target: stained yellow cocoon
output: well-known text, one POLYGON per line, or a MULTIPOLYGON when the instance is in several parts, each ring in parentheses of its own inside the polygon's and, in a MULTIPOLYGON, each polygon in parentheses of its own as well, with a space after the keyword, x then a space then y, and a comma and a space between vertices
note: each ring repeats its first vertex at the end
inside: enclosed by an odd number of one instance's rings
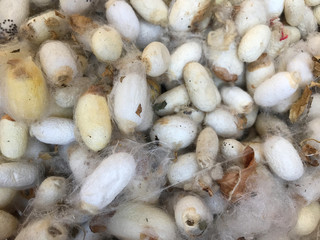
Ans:
POLYGON ((102 92, 101 89, 97 89, 97 87, 91 87, 86 93, 79 98, 76 109, 74 117, 75 117, 76 125, 79 130, 82 139, 88 148, 94 151, 98 151, 106 147, 110 140, 112 131, 112 127, 111 123, 109 110, 108 105, 106 98, 102 92))
POLYGON ((40 118, 44 113, 46 109, 48 100, 48 92, 46 82, 40 69, 33 61, 31 57, 23 59, 12 59, 7 62, 6 74, 4 78, 4 93, 6 100, 9 114, 15 119, 30 121, 36 120, 40 118))

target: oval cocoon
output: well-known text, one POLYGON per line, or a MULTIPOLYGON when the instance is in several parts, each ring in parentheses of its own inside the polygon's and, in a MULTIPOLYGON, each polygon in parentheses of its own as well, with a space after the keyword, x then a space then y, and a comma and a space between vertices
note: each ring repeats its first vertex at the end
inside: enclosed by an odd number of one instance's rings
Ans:
POLYGON ((17 229, 18 231, 19 222, 14 216, 2 210, 0 210, 0 239, 6 239, 10 237, 15 234, 16 234, 17 229))
POLYGON ((304 236, 309 234, 313 232, 316 228, 319 222, 320 218, 320 205, 317 201, 305 206, 301 209, 300 210, 298 215, 298 219, 293 231, 299 236, 304 236))

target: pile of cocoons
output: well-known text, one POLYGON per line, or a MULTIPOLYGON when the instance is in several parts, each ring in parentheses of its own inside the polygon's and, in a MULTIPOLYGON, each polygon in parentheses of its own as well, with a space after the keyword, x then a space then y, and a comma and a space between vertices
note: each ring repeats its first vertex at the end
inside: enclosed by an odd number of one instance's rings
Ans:
POLYGON ((0 0, 0 240, 288 240, 320 240, 320 235, 320 32, 320 0, 0 0))

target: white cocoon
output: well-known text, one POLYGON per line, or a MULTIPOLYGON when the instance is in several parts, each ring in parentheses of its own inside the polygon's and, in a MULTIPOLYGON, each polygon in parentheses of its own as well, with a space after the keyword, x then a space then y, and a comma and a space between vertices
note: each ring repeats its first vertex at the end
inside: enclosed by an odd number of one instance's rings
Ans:
POLYGON ((279 17, 283 11, 284 7, 284 1, 286 0, 265 0, 263 1, 266 7, 266 9, 268 16, 269 20, 271 18, 279 17))
POLYGON ((306 6, 303 7, 305 8, 301 9, 301 12, 304 12, 302 21, 301 21, 297 27, 299 29, 301 34, 303 38, 305 38, 311 33, 317 32, 318 25, 316 15, 315 17, 314 13, 310 7, 306 6))
POLYGON ((222 101, 232 109, 236 111, 237 113, 242 114, 251 112, 254 104, 252 97, 245 91, 238 87, 234 86, 232 87, 223 87, 220 92, 221 92, 222 101))
POLYGON ((18 229, 19 223, 19 221, 12 215, 2 210, 0 210, 0 239, 6 239, 14 235, 18 229))
POLYGON ((74 129, 75 127, 73 122, 71 119, 54 117, 50 117, 38 122, 36 122, 30 125, 30 135, 35 137, 40 141, 44 143, 51 144, 63 145, 68 144, 74 141, 75 141, 74 129))
POLYGON ((320 24, 320 5, 319 5, 314 8, 313 9, 313 14, 316 19, 318 24, 320 24))
POLYGON ((219 92, 214 83, 212 79, 209 75, 206 69, 200 64, 196 62, 191 62, 185 65, 183 72, 184 81, 192 103, 197 108, 202 111, 207 112, 213 111, 216 107, 221 102, 221 98, 219 92))
POLYGON ((147 239, 170 240, 177 239, 176 232, 176 227, 174 222, 170 215, 169 215, 164 211, 158 208, 142 203, 130 203, 123 206, 119 206, 115 214, 108 220, 106 224, 110 233, 118 238, 122 239, 131 240, 136 240, 142 238, 147 239))
POLYGON ((67 0, 59 0, 60 4, 60 7, 63 12, 68 15, 77 14, 81 14, 87 12, 95 4, 96 0, 71 0, 73 1, 67 0))
POLYGON ((282 137, 278 136, 273 136, 266 139, 263 146, 264 154, 267 161, 270 167, 275 174, 281 178, 287 181, 293 181, 299 179, 303 175, 304 171, 303 165, 299 155, 297 151, 289 141, 282 137))
POLYGON ((184 148, 188 146, 193 142, 197 135, 197 124, 192 120, 186 117, 181 116, 177 115, 172 115, 170 116, 166 116, 156 121, 153 126, 150 132, 150 136, 152 140, 159 140, 160 143, 173 150, 178 150, 184 148))
POLYGON ((159 76, 166 72, 169 66, 170 62, 170 55, 169 51, 165 45, 160 42, 153 42, 144 48, 144 49, 141 56, 142 61, 145 63, 146 67, 146 72, 148 76, 155 77, 159 76))
POLYGON ((303 0, 285 0, 285 4, 284 9, 285 16, 287 23, 291 25, 292 26, 298 26, 303 19, 304 17, 304 11, 301 11, 304 9, 305 5, 305 1, 303 0))
POLYGON ((320 95, 318 92, 317 94, 313 94, 312 97, 313 98, 312 101, 311 105, 309 109, 308 116, 308 117, 311 121, 312 119, 320 117, 320 95))
POLYGON ((293 27, 289 25, 284 25, 283 28, 284 34, 288 35, 288 40, 290 43, 294 43, 298 42, 301 38, 301 34, 298 28, 297 27, 293 27))
POLYGON ((270 78, 266 80, 257 87, 254 93, 254 99, 255 103, 261 106, 266 107, 270 107, 275 105, 294 94, 299 86, 300 79, 300 75, 295 72, 291 73, 287 72, 278 72, 270 78))
POLYGON ((119 152, 121 153, 116 153, 104 159, 99 165, 85 180, 81 187, 80 194, 81 208, 87 211, 92 214, 96 214, 105 207, 112 202, 117 195, 125 188, 135 174, 136 164, 134 159, 132 155, 124 152, 119 152))
POLYGON ((257 25, 249 29, 242 38, 239 44, 238 49, 238 55, 240 60, 244 62, 252 62, 258 59, 261 55, 266 49, 268 45, 271 35, 271 31, 269 27, 261 24, 262 25, 257 25))
POLYGON ((299 236, 304 236, 309 234, 313 232, 316 228, 319 222, 320 218, 320 206, 319 202, 316 201, 300 209, 297 222, 293 230, 294 233, 299 236))
POLYGON ((151 42, 159 40, 159 39, 162 34, 164 30, 161 26, 151 24, 142 20, 140 20, 140 31, 138 37, 136 41, 136 45, 141 49, 145 48, 151 42))
POLYGON ((131 41, 135 41, 137 39, 139 32, 140 28, 140 24, 138 19, 134 11, 130 5, 125 1, 119 0, 110 0, 105 3, 106 10, 106 17, 109 23, 125 38, 131 41))

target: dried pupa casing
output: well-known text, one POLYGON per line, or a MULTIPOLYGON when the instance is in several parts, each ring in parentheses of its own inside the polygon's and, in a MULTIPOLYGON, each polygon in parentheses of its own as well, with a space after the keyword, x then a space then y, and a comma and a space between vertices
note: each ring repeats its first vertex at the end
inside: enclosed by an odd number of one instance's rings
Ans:
POLYGON ((122 36, 130 41, 135 41, 139 35, 140 25, 139 21, 133 9, 126 1, 116 0, 110 0, 112 1, 107 1, 105 5, 106 11, 106 17, 108 21, 122 36))
POLYGON ((266 7, 267 15, 268 13, 268 18, 271 19, 278 17, 282 14, 284 7, 284 1, 286 0, 265 0, 263 1, 266 7))
POLYGON ((93 8, 97 1, 95 0, 86 1, 80 0, 75 0, 71 1, 67 0, 59 0, 61 10, 66 14, 68 15, 77 14, 81 14, 87 12, 93 8))
POLYGON ((161 35, 163 34, 164 30, 161 26, 157 25, 151 24, 148 22, 141 20, 140 21, 140 31, 138 37, 136 41, 136 45, 141 49, 143 49, 150 43, 154 41, 158 41, 159 40, 161 35))
POLYGON ((303 175, 304 171, 303 165, 300 157, 297 151, 289 141, 284 138, 280 136, 271 136, 264 141, 263 148, 265 157, 268 164, 274 173, 281 178, 287 181, 293 181, 299 179, 303 175))
POLYGON ((200 170, 197 161, 196 157, 196 153, 191 152, 193 153, 188 153, 178 156, 177 160, 170 165, 168 171, 167 176, 170 183, 176 187, 180 186, 179 182, 183 184, 188 181, 191 181, 198 171, 200 170))
POLYGON ((254 100, 256 104, 265 107, 270 107, 275 105, 279 103, 283 100, 291 96, 295 93, 299 86, 300 79, 300 75, 296 72, 288 73, 290 72, 278 72, 270 78, 266 80, 257 87, 254 93, 254 100))
POLYGON ((231 137, 237 138, 241 136, 243 132, 243 131, 239 125, 239 119, 227 109, 222 107, 217 107, 213 112, 207 113, 204 120, 205 124, 213 128, 217 134, 219 136, 227 138, 233 138, 231 137))
POLYGON ((193 30, 198 28, 198 24, 204 19, 211 14, 211 1, 207 0, 176 0, 170 9, 169 18, 169 25, 172 30, 177 31, 188 31, 193 30))
POLYGON ((154 109, 157 115, 162 116, 172 114, 179 111, 190 104, 190 101, 188 93, 186 88, 184 84, 182 84, 168 91, 167 91, 162 94, 155 100, 154 105, 154 109))
POLYGON ((5 115, 1 118, 0 123, 0 145, 1 153, 6 157, 10 159, 15 159, 19 158, 24 155, 25 152, 27 147, 28 141, 28 126, 23 122, 17 122, 8 115, 5 115))
POLYGON ((21 26, 21 29, 26 38, 34 43, 39 44, 49 39, 53 39, 62 38, 69 30, 68 22, 65 16, 55 10, 50 10, 32 18, 28 20, 25 24, 21 26))
POLYGON ((136 163, 132 155, 124 152, 120 152, 111 155, 103 160, 93 172, 85 179, 80 191, 81 208, 87 211, 91 214, 96 214, 105 207, 112 202, 117 195, 124 189, 134 176, 136 167, 136 163))
POLYGON ((55 207, 55 205, 61 201, 66 197, 67 189, 67 181, 64 177, 50 176, 43 181, 37 190, 35 198, 33 202, 33 207, 37 209, 43 209, 47 210, 50 208, 55 207))
POLYGON ((192 237, 198 236, 202 235, 213 220, 212 215, 208 207, 199 197, 188 195, 178 200, 174 207, 175 220, 178 227, 182 233, 184 235, 192 237))
POLYGON ((153 77, 157 77, 161 75, 166 72, 169 66, 171 57, 169 51, 165 45, 163 43, 159 42, 153 42, 149 44, 144 48, 144 49, 141 56, 141 60, 143 61, 146 66, 146 74, 149 76, 153 77))
POLYGON ((177 115, 171 115, 163 117, 156 121, 151 129, 150 134, 151 139, 154 141, 156 140, 163 144, 167 147, 174 150, 178 150, 186 147, 190 145, 195 139, 197 135, 197 125, 194 121, 189 118, 177 115))
POLYGON ((260 24, 264 24, 267 23, 267 14, 265 6, 264 6, 262 1, 248 0, 246 0, 241 3, 239 12, 237 14, 235 18, 235 22, 238 33, 242 36, 250 29, 256 25, 260 24))
POLYGON ((222 87, 221 91, 220 91, 223 103, 227 105, 238 113, 241 114, 246 114, 252 111, 254 102, 253 101, 252 97, 245 91, 240 88, 235 86, 229 86, 231 87, 224 86, 226 87, 222 87))
POLYGON ((318 24, 320 24, 320 5, 319 5, 313 8, 313 14, 316 19, 318 24))
POLYGON ((246 70, 246 82, 247 90, 250 95, 254 94, 256 88, 265 80, 271 77, 275 74, 275 68, 274 61, 265 53, 263 53, 257 60, 248 64, 246 70))
POLYGON ((179 113, 178 111, 178 115, 182 116, 187 117, 194 121, 195 123, 200 124, 203 122, 205 115, 205 113, 193 107, 184 107, 179 113))
POLYGON ((59 222, 52 217, 48 216, 41 219, 39 219, 35 220, 22 229, 15 239, 16 240, 32 240, 36 239, 49 240, 65 240, 69 239, 68 232, 67 228, 65 227, 63 223, 59 222))
POLYGON ((243 152, 245 148, 245 146, 240 142, 235 139, 226 139, 222 141, 220 149, 221 153, 225 160, 232 160, 236 162, 238 160, 242 158, 243 152))
POLYGON ((270 57, 274 59, 277 57, 289 47, 290 41, 289 37, 289 33, 287 32, 286 31, 281 23, 277 23, 273 26, 272 30, 271 35, 268 46, 265 51, 270 57))
POLYGON ((60 41, 50 41, 45 43, 40 47, 39 54, 40 61, 42 68, 46 75, 50 83, 55 86, 61 86, 68 85, 74 77, 78 76, 78 68, 75 54, 67 44, 60 41))
POLYGON ((202 111, 207 112, 213 111, 221 102, 221 97, 218 90, 215 85, 212 79, 209 75, 206 69, 200 64, 196 62, 191 62, 185 65, 183 72, 184 80, 191 101, 195 107, 202 111))
POLYGON ((40 141, 44 143, 51 144, 63 145, 68 144, 74 141, 75 141, 74 129, 75 127, 73 122, 71 119, 54 117, 48 117, 41 121, 31 124, 30 129, 30 135, 35 137, 40 141))
POLYGON ((89 90, 80 97, 77 103, 74 115, 76 125, 79 130, 82 139, 88 148, 94 151, 98 151, 106 147, 110 140, 111 139, 112 129, 108 103, 103 88, 98 86, 92 86, 89 90))
POLYGON ((18 230, 19 222, 14 216, 2 210, 0 210, 0 239, 6 239, 16 234, 17 230, 18 230))
POLYGON ((171 55, 171 61, 168 70, 169 85, 170 82, 177 81, 181 79, 183 74, 183 69, 188 62, 190 62, 195 61, 195 62, 199 61, 202 55, 202 48, 200 43, 194 41, 190 41, 181 45, 177 48, 175 50, 171 55))
POLYGON ((0 187, 0 209, 3 209, 7 207, 12 201, 16 195, 18 191, 10 188, 4 188, 0 187))
POLYGON ((161 0, 130 0, 130 3, 132 6, 139 14, 143 19, 153 24, 157 25, 166 26, 168 21, 168 8, 165 3, 161 0))
POLYGON ((304 11, 300 11, 305 8, 305 1, 303 0, 285 0, 284 11, 285 16, 287 23, 291 25, 292 26, 298 26, 303 19, 304 17, 304 11))
POLYGON ((106 25, 100 27, 95 30, 91 37, 91 41, 90 45, 92 51, 99 61, 104 62, 111 62, 116 60, 120 58, 122 51, 123 43, 120 34, 113 28, 106 25))
POLYGON ((301 96, 301 92, 300 89, 297 89, 297 90, 294 94, 287 98, 283 100, 279 103, 278 104, 271 107, 271 109, 273 112, 280 113, 284 113, 291 109, 292 104, 296 102, 300 97, 301 96))
POLYGON ((149 239, 168 240, 177 239, 176 232, 176 227, 174 221, 171 216, 161 209, 155 207, 144 203, 128 203, 128 204, 120 206, 115 213, 111 218, 107 220, 106 224, 110 233, 118 238, 123 239, 131 240, 142 239, 149 239), (127 231, 123 231, 124 228, 127 231))
POLYGON ((253 27, 248 30, 242 38, 239 44, 238 49, 238 55, 240 60, 246 62, 252 62, 258 59, 261 55, 266 49, 268 45, 271 35, 271 31, 269 27, 265 25, 260 24, 253 27))
POLYGON ((317 19, 314 14, 314 13, 311 8, 312 7, 304 6, 304 8, 299 10, 303 13, 304 11, 302 20, 297 27, 300 31, 302 37, 305 38, 311 33, 317 32, 318 25, 317 20, 317 19))
POLYGON ((215 165, 216 159, 219 149, 219 140, 217 135, 215 131, 210 127, 205 127, 200 133, 197 140, 196 147, 196 154, 198 165, 203 169, 207 168, 211 168, 215 165))
POLYGON ((19 190, 22 189, 27 189, 32 187, 36 184, 40 177, 40 170, 38 166, 34 164, 21 162, 11 162, 7 163, 1 163, 0 166, 0 187, 5 188, 11 188, 19 190))
POLYGON ((305 4, 308 6, 315 6, 320 5, 320 0, 305 0, 305 4))

